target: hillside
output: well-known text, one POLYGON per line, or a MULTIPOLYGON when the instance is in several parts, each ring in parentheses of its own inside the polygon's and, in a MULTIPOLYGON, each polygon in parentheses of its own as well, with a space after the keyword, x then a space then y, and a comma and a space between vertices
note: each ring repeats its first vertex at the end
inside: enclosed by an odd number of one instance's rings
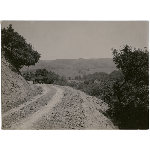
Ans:
MULTIPOLYGON (((116 70, 116 67, 112 59, 113 58, 108 58, 90 59, 84 59, 80 58, 78 59, 65 59, 47 60, 40 60, 39 63, 36 63, 35 66, 31 66, 29 69, 31 70, 29 71, 34 71, 37 69, 44 69, 44 68, 49 71, 55 72, 57 74, 61 76, 71 77, 73 78, 80 75, 81 76, 94 73, 97 72, 101 72, 110 73, 115 70, 116 70)), ((28 67, 23 67, 21 71, 23 72, 28 70, 28 67)))
POLYGON ((42 89, 39 87, 34 85, 30 85, 16 70, 10 63, 6 61, 4 57, 2 55, 1 60, 1 68, 2 86, 1 90, 2 106, 2 113, 6 112, 13 108, 18 106, 28 100, 32 97, 42 92, 42 89))

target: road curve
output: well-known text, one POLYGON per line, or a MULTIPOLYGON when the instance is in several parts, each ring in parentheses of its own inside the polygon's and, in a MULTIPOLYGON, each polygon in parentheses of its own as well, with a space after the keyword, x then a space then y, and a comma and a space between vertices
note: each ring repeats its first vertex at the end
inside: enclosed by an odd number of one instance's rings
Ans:
MULTIPOLYGON (((23 120, 16 125, 11 127, 13 128, 10 129, 24 130, 28 130, 28 129, 30 130, 33 125, 38 119, 42 118, 45 114, 49 113, 54 106, 61 101, 61 99, 63 95, 63 90, 57 87, 58 86, 54 86, 52 87, 56 89, 56 93, 53 97, 47 104, 48 105, 46 105, 36 112, 23 120)), ((50 89, 47 85, 44 85, 42 86, 45 90, 44 94, 47 95, 48 98, 48 93, 50 89)))
POLYGON ((78 90, 76 90, 70 87, 53 85, 44 84, 40 85, 43 89, 43 93, 34 97, 34 98, 18 107, 14 108, 7 112, 2 115, 2 129, 17 130, 55 130, 55 129, 59 130, 63 129, 68 130, 72 129, 87 130, 108 130, 112 129, 113 130, 118 128, 105 116, 101 113, 104 112, 108 109, 108 105, 101 100, 94 97, 88 95, 78 90))
POLYGON ((33 123, 40 117, 46 113, 51 110, 52 106, 53 107, 60 101, 63 94, 63 90, 57 87, 58 86, 42 84, 38 86, 40 86, 44 89, 43 90, 42 94, 36 96, 29 101, 26 102, 15 108, 14 108, 7 112, 2 114, 2 129, 7 130, 12 130, 27 129, 31 129, 30 126, 32 126, 32 122, 33 123))
POLYGON ((40 94, 39 96, 39 94, 31 99, 31 100, 24 103, 20 105, 18 106, 20 107, 16 107, 10 110, 5 113, 2 114, 2 118, 3 118, 17 111, 18 111, 24 107, 35 101, 39 98, 42 97, 42 96, 47 94, 48 92, 48 88, 46 86, 42 86, 43 91, 41 96, 40 94))
POLYGON ((51 111, 50 111, 42 117, 39 118, 34 124, 31 129, 46 130, 112 130, 117 129, 117 127, 113 125, 113 123, 105 116, 104 116, 102 112, 105 112, 108 108, 107 104, 102 101, 103 100, 98 99, 95 97, 89 96, 82 92, 78 90, 72 89, 74 88, 63 86, 65 87, 59 86, 58 87, 62 89, 63 89, 64 93, 62 99, 59 104, 54 106, 56 107, 53 107, 51 111))

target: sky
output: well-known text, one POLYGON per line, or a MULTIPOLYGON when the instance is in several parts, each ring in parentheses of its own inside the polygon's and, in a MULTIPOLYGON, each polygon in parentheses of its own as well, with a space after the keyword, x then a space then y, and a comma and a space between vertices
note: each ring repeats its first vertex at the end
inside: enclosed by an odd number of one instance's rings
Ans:
POLYGON ((86 59, 95 58, 113 58, 111 48, 119 48, 124 45, 127 44, 130 46, 143 49, 149 45, 149 21, 3 21, 2 24, 2 28, 7 27, 11 24, 15 31, 16 31, 26 39, 27 43, 31 43, 34 48, 41 54, 41 60, 67 59, 75 59, 82 58, 86 59))

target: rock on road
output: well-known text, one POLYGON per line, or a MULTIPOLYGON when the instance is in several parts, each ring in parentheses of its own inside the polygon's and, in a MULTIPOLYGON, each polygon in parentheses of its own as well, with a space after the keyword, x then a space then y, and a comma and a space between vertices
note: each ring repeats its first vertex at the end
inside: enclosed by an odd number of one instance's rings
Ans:
POLYGON ((84 130, 93 129, 91 130, 106 129, 108 130, 113 129, 117 129, 109 119, 101 113, 106 111, 108 107, 106 103, 94 97, 89 96, 82 92, 69 87, 63 86, 65 87, 53 85, 44 84, 38 86, 42 86, 43 90, 42 95, 38 95, 29 101, 3 114, 2 115, 2 129, 15 130, 57 130, 72 130, 70 129, 84 130))

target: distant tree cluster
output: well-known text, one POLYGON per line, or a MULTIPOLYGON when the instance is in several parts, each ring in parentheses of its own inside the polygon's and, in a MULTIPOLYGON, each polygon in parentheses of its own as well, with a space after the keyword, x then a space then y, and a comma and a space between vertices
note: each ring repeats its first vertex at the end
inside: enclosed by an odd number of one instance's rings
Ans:
POLYGON ((46 69, 38 69, 34 72, 25 72, 23 73, 23 77, 28 81, 36 80, 38 77, 42 77, 43 81, 42 83, 49 84, 56 84, 60 85, 64 86, 62 85, 67 85, 67 79, 64 77, 62 77, 51 71, 47 71, 46 69))
POLYGON ((35 65, 35 63, 37 63, 40 57, 40 54, 36 51, 34 49, 31 44, 28 44, 23 36, 19 35, 19 33, 14 31, 11 24, 10 23, 9 27, 1 29, 1 42, 2 52, 7 60, 11 62, 18 70, 22 68, 25 64, 26 66, 35 65))

